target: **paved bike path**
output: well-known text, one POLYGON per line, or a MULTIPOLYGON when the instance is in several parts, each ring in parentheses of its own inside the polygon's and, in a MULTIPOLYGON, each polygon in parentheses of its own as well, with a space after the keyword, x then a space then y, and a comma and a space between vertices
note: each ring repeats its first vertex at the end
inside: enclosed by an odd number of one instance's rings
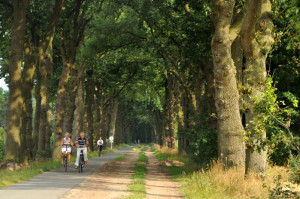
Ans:
POLYGON ((74 169, 74 165, 69 169, 68 167, 68 172, 64 172, 64 168, 62 167, 43 173, 25 181, 0 189, 0 198, 3 199, 57 199, 61 198, 64 194, 73 188, 77 186, 90 175, 94 172, 95 169, 100 167, 119 156, 130 151, 132 147, 127 147, 114 152, 108 153, 100 157, 93 158, 88 160, 88 165, 83 169, 83 173, 78 173, 78 169, 74 169))

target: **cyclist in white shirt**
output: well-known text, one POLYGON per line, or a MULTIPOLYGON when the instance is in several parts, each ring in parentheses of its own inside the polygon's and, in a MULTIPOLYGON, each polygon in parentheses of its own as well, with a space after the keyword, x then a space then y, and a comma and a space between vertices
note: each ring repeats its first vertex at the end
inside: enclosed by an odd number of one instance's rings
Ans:
POLYGON ((102 138, 101 136, 97 142, 98 152, 100 149, 100 155, 102 155, 103 143, 104 143, 102 139, 102 138))
POLYGON ((70 136, 68 132, 64 134, 66 135, 64 136, 66 137, 62 138, 61 143, 62 148, 61 150, 63 155, 62 156, 62 164, 64 164, 64 159, 67 152, 68 158, 68 165, 70 168, 70 158, 71 150, 71 146, 74 146, 72 139, 71 140, 70 136))

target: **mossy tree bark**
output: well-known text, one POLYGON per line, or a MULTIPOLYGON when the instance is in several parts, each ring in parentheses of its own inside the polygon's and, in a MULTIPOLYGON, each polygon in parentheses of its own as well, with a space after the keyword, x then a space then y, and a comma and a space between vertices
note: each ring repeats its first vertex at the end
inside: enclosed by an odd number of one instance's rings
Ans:
MULTIPOLYGON (((44 84, 47 78, 47 74, 49 69, 45 64, 45 60, 52 61, 52 57, 47 50, 52 52, 52 44, 56 29, 63 6, 64 0, 55 0, 55 4, 51 15, 49 19, 49 22, 47 30, 44 36, 36 35, 34 34, 39 34, 33 31, 32 33, 34 35, 33 38, 41 40, 33 42, 32 48, 34 63, 36 65, 31 65, 32 71, 36 70, 37 84, 35 89, 36 93, 36 108, 34 124, 34 150, 40 150, 45 148, 43 143, 42 148, 39 148, 38 145, 40 141, 39 135, 41 130, 43 130, 41 139, 45 140, 45 130, 44 126, 40 129, 40 119, 43 118, 44 120, 46 114, 44 110, 45 104, 40 104, 45 102, 45 99, 48 94, 46 88, 49 86, 44 84)), ((37 26, 36 22, 31 24, 33 30, 37 26)), ((29 82, 34 80, 32 75, 31 78, 27 78, 29 82)), ((52 76, 52 71, 50 68, 50 76, 52 76)), ((47 122, 42 121, 43 124, 47 122)))
POLYGON ((74 114, 74 128, 75 128, 73 132, 73 139, 76 139, 79 135, 82 130, 83 132, 84 118, 84 91, 83 86, 84 88, 83 78, 80 78, 79 81, 79 86, 77 90, 76 98, 75 102, 76 108, 74 114))
POLYGON ((71 70, 71 76, 68 90, 68 94, 66 108, 66 112, 64 118, 64 132, 69 132, 71 135, 73 131, 73 129, 74 114, 76 107, 76 97, 77 91, 79 87, 79 83, 82 75, 83 75, 84 71, 84 64, 82 64, 79 66, 79 70, 76 66, 71 70))
POLYGON ((211 43, 214 68, 215 90, 215 99, 216 111, 218 119, 217 130, 218 130, 219 152, 219 158, 226 167, 239 166, 243 166, 245 162, 245 146, 243 142, 244 129, 241 121, 239 105, 239 95, 237 86, 236 69, 232 59, 231 50, 231 44, 232 44, 230 32, 231 23, 233 15, 233 9, 235 5, 235 0, 214 0, 212 8, 213 13, 214 29, 215 31, 211 43))
POLYGON ((39 71, 41 75, 41 79, 40 81, 41 86, 40 90, 41 102, 40 108, 41 108, 40 112, 39 127, 39 140, 38 151, 46 151, 49 155, 50 151, 50 143, 51 131, 49 132, 50 128, 48 128, 50 124, 49 123, 50 120, 49 115, 50 108, 49 104, 49 100, 51 88, 52 73, 53 69, 52 45, 51 43, 46 51, 44 58, 40 65, 40 69, 39 71))
POLYGON ((22 113, 22 125, 21 130, 22 152, 23 150, 21 161, 24 165, 28 164, 28 160, 29 158, 33 158, 33 153, 32 122, 32 114, 33 116, 32 99, 33 81, 36 64, 36 50, 31 49, 31 45, 29 41, 27 41, 25 45, 24 56, 24 67, 22 73, 22 95, 24 99, 24 103, 22 113))
POLYGON ((246 128, 247 132, 251 132, 250 139, 250 143, 247 143, 246 156, 246 175, 250 170, 259 173, 264 173, 266 170, 266 163, 267 149, 263 146, 261 141, 266 139, 266 129, 260 129, 260 132, 256 132, 256 123, 252 122, 258 114, 254 109, 253 104, 256 97, 260 101, 262 98, 262 94, 265 89, 266 78, 267 74, 266 69, 266 59, 274 41, 272 32, 273 26, 272 19, 271 0, 254 0, 248 2, 248 8, 241 36, 242 45, 244 53, 246 59, 244 75, 244 86, 247 91, 249 91, 244 97, 247 103, 246 122, 246 128))
POLYGON ((20 163, 21 159, 21 142, 20 131, 22 119, 22 108, 24 101, 22 94, 22 79, 21 75, 22 69, 22 64, 24 48, 24 40, 26 21, 26 14, 27 8, 29 4, 29 0, 12 0, 13 10, 13 16, 12 35, 10 51, 9 56, 9 88, 10 92, 9 93, 8 106, 6 114, 5 129, 6 134, 5 155, 5 161, 14 163, 13 165, 20 163))

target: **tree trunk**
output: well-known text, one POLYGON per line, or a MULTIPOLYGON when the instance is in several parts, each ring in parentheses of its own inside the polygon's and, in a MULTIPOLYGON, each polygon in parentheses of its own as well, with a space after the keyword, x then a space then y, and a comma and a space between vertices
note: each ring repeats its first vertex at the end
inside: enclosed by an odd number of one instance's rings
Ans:
POLYGON ((266 59, 274 40, 272 33, 273 24, 271 17, 272 13, 270 0, 262 1, 257 0, 249 2, 248 7, 248 11, 246 15, 245 22, 242 31, 242 45, 246 59, 244 80, 245 86, 249 91, 245 99, 248 104, 248 110, 246 113, 246 126, 247 132, 251 132, 250 139, 250 143, 247 143, 246 158, 246 175, 250 170, 259 173, 264 173, 266 170, 266 163, 267 149, 262 147, 260 140, 266 140, 266 129, 260 129, 260 132, 256 132, 256 124, 251 122, 255 119, 257 113, 255 111, 253 106, 254 100, 257 97, 260 101, 265 88, 265 83, 267 74, 266 69, 266 59))
POLYGON ((9 56, 9 90, 8 109, 7 107, 5 126, 6 137, 5 152, 5 161, 10 162, 14 165, 12 169, 15 169, 15 164, 20 163, 21 143, 20 131, 22 119, 22 107, 24 100, 22 94, 22 79, 21 77, 23 52, 24 48, 24 38, 26 22, 26 13, 29 0, 12 0, 13 10, 13 16, 12 35, 11 46, 9 56))
MULTIPOLYGON (((56 30, 56 26, 59 20, 60 15, 63 7, 64 0, 55 0, 55 4, 52 15, 51 15, 48 27, 46 34, 43 39, 40 40, 42 41, 38 47, 36 47, 38 50, 38 54, 36 58, 39 59, 38 64, 41 64, 44 58, 44 54, 50 45, 51 50, 52 48, 52 44, 53 40, 56 30)), ((36 75, 37 73, 37 84, 38 84, 35 89, 36 93, 36 97, 37 103, 36 102, 37 107, 35 115, 34 128, 34 150, 38 150, 39 137, 40 123, 41 99, 40 91, 41 87, 40 82, 41 81, 40 76, 40 72, 37 67, 36 75)), ((46 114, 42 114, 43 118, 42 124, 44 121, 44 115, 46 114)), ((44 131, 41 133, 44 134, 44 131)), ((44 90, 44 86, 42 89, 44 90)), ((31 25, 34 26, 35 24, 31 25)), ((44 148, 44 146, 41 147, 44 148)))
POLYGON ((24 67, 22 73, 22 95, 24 99, 24 103, 22 115, 21 139, 22 143, 22 149, 23 153, 20 155, 22 156, 21 161, 24 164, 28 164, 28 158, 32 158, 33 156, 32 151, 33 147, 32 132, 32 116, 33 112, 32 103, 32 97, 33 83, 34 73, 36 65, 36 52, 31 50, 29 42, 27 42, 27 44, 25 48, 25 56, 24 67))
POLYGON ((184 117, 182 105, 183 100, 182 97, 183 99, 183 94, 181 94, 180 97, 180 99, 178 103, 177 104, 178 113, 177 116, 178 131, 177 135, 178 133, 178 148, 179 154, 182 154, 184 150, 184 117))
POLYGON ((206 87, 206 96, 208 100, 208 111, 209 117, 208 122, 211 129, 216 129, 217 127, 216 109, 214 101, 215 79, 214 80, 213 65, 212 60, 209 60, 205 67, 205 72, 203 72, 207 75, 205 75, 206 87))
POLYGON ((119 103, 117 98, 114 98, 112 101, 110 115, 109 133, 109 136, 111 136, 115 137, 116 121, 117 117, 118 107, 119 103))
POLYGON ((167 115, 167 119, 168 123, 167 126, 168 132, 168 136, 170 136, 171 140, 172 140, 170 144, 171 144, 170 147, 173 148, 175 147, 174 137, 175 133, 175 112, 174 108, 175 104, 174 93, 174 79, 173 75, 169 72, 168 71, 166 78, 167 83, 166 86, 166 101, 167 105, 166 107, 167 115))
POLYGON ((46 154, 50 154, 48 155, 51 156, 51 147, 50 149, 51 142, 50 144, 52 133, 51 129, 51 125, 50 121, 51 123, 52 112, 49 106, 48 106, 46 126, 46 130, 45 134, 46 134, 45 146, 46 154))
POLYGON ((40 117, 36 118, 38 125, 39 138, 38 141, 38 151, 40 152, 45 151, 45 139, 46 119, 47 115, 46 98, 46 86, 44 82, 46 78, 47 71, 46 70, 46 62, 45 64, 47 58, 43 56, 39 64, 39 69, 37 72, 37 78, 39 75, 39 80, 40 90, 39 95, 40 107, 39 116, 40 117))
POLYGON ((232 44, 231 49, 232 54, 232 58, 236 67, 237 72, 237 76, 236 74, 238 84, 242 84, 243 66, 243 51, 241 42, 241 38, 239 37, 237 37, 232 44))
MULTIPOLYGON (((190 128, 191 112, 191 107, 192 101, 186 92, 185 91, 182 95, 182 103, 183 121, 183 129, 187 130, 188 129, 190 128)), ((184 137, 182 141, 183 149, 184 151, 189 145, 189 140, 184 137)))
POLYGON ((68 83, 71 66, 71 64, 67 62, 65 62, 62 73, 60 77, 59 82, 57 94, 56 105, 55 125, 55 138, 53 154, 52 153, 53 158, 60 158, 61 156, 61 151, 60 142, 63 136, 63 123, 65 111, 66 99, 66 88, 68 83))
POLYGON ((108 127, 108 106, 103 106, 102 117, 101 122, 100 120, 101 128, 101 135, 104 141, 104 145, 107 146, 107 142, 106 139, 107 141, 108 127))
POLYGON ((72 135, 73 129, 74 114, 76 107, 76 96, 79 85, 80 80, 83 73, 84 67, 84 66, 82 63, 80 67, 80 73, 74 64, 73 68, 72 66, 71 76, 71 79, 69 84, 67 104, 66 111, 64 118, 64 132, 68 132, 72 135))
POLYGON ((94 89, 93 72, 94 71, 90 70, 88 71, 87 72, 87 82, 85 86, 86 86, 86 101, 87 105, 86 110, 87 117, 88 133, 89 140, 90 146, 90 150, 93 151, 95 146, 93 138, 94 136, 94 129, 93 125, 94 125, 93 113, 94 95, 94 89))
POLYGON ((158 143, 160 146, 161 147, 163 146, 164 142, 164 136, 163 138, 165 128, 164 125, 164 114, 158 110, 155 115, 156 117, 155 116, 156 120, 156 124, 158 135, 158 143))
POLYGON ((236 77, 236 70, 231 55, 230 26, 232 20, 233 10, 235 4, 235 0, 214 0, 212 10, 214 15, 215 31, 211 43, 214 67, 215 87, 215 99, 216 111, 218 119, 218 135, 220 158, 225 167, 240 166, 244 165, 245 161, 245 147, 243 141, 244 129, 242 125, 239 108, 239 96, 236 77))
MULTIPOLYGON (((193 89, 195 94, 196 106, 196 115, 200 115, 202 112, 202 111, 201 107, 203 106, 202 103, 203 97, 205 93, 205 81, 203 73, 200 66, 194 66, 193 69, 193 89)), ((197 121, 198 124, 201 121, 197 121)))
POLYGON ((97 130, 98 130, 96 134, 97 139, 101 136, 103 136, 103 129, 101 127, 101 122, 104 118, 103 117, 103 90, 101 86, 102 85, 97 84, 96 87, 95 96, 96 94, 96 100, 95 104, 96 108, 96 122, 95 120, 96 125, 95 125, 97 130))
POLYGON ((40 71, 41 80, 40 84, 41 84, 40 92, 41 98, 41 105, 39 131, 39 142, 38 151, 45 151, 50 152, 50 147, 49 143, 51 141, 49 140, 51 135, 48 134, 50 134, 48 126, 49 126, 49 122, 50 118, 48 118, 49 116, 49 99, 51 87, 52 72, 53 68, 52 48, 52 44, 50 44, 45 54, 45 56, 43 56, 43 60, 41 61, 40 68, 39 73, 40 71))
POLYGON ((39 148, 39 135, 40 137, 39 128, 40 123, 41 105, 41 96, 40 92, 41 86, 41 80, 40 67, 41 63, 39 61, 36 66, 36 77, 35 92, 36 104, 34 122, 34 133, 35 147, 37 151, 39 148))
MULTIPOLYGON (((75 69, 77 49, 83 39, 83 36, 86 24, 93 18, 85 16, 87 6, 83 8, 83 1, 76 1, 76 5, 72 13, 74 17, 71 17, 70 23, 65 22, 65 26, 69 26, 72 27, 72 31, 68 31, 68 28, 64 27, 60 32, 61 40, 61 53, 64 65, 64 67, 60 79, 57 94, 56 107, 56 111, 55 124, 56 122, 55 130, 55 141, 53 154, 53 158, 59 158, 61 154, 60 149, 60 141, 62 137, 64 125, 64 116, 66 113, 66 91, 69 79, 71 68, 75 69), (72 34, 69 33, 72 32, 72 34)), ((71 108, 73 111, 69 111, 74 113, 74 109, 75 108, 71 108)), ((74 94, 74 101, 76 91, 74 94)), ((72 120, 71 118, 67 120, 72 120)))
POLYGON ((74 122, 74 130, 73 139, 77 138, 82 130, 83 132, 84 116, 84 94, 83 87, 84 87, 83 83, 83 79, 78 80, 80 81, 79 86, 77 92, 76 99, 75 101, 76 107, 74 115, 75 115, 74 122))

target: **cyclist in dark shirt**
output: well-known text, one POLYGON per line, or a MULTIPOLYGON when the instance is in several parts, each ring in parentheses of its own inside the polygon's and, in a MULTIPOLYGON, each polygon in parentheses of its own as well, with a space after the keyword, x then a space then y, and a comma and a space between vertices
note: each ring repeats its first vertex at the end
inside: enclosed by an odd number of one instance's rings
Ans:
POLYGON ((85 165, 87 165, 87 159, 88 161, 87 154, 87 147, 89 143, 88 138, 86 137, 84 132, 81 132, 79 138, 78 136, 75 142, 77 149, 77 156, 75 164, 75 168, 78 168, 79 160, 81 151, 83 151, 84 161, 85 161, 85 165))

